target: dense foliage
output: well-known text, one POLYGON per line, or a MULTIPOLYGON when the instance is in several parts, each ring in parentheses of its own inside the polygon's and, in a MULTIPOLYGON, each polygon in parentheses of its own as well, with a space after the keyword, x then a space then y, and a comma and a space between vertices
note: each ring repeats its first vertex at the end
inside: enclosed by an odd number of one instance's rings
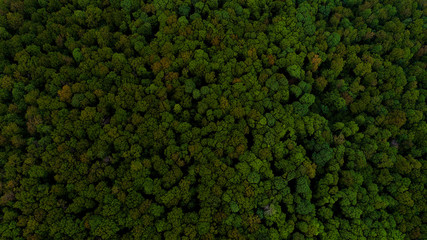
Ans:
POLYGON ((427 233, 426 196, 427 140, 426 107, 427 85, 427 4, 422 0, 40 0, 1 0, 0 5, 0 239, 226 239, 425 239, 427 233))

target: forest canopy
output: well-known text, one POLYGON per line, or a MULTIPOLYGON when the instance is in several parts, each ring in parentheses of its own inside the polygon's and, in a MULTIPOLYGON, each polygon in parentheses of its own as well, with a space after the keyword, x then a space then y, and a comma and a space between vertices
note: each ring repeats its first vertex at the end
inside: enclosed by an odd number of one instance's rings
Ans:
POLYGON ((427 235, 426 195, 427 141, 426 107, 427 85, 427 2, 421 0, 78 0, 1 0, 0 5, 0 239, 74 239, 246 239, 250 240, 309 239, 339 240, 344 239, 425 239, 427 235))

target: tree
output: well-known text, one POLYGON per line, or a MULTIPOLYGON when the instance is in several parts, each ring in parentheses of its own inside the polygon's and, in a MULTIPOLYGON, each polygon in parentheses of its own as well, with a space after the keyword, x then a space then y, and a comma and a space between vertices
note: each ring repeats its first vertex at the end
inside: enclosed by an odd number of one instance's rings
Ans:
POLYGON ((359 0, 299 1, 238 0, 234 1, 170 0, 95 0, 55 1, 7 0, 0 4, 0 239, 347 239, 420 239, 427 234, 424 226, 425 190, 424 158, 427 154, 425 110, 426 60, 424 5, 418 0, 363 1, 359 0))
POLYGON ((328 45, 330 48, 335 47, 336 47, 341 40, 341 36, 338 33, 334 32, 328 36, 327 41, 328 45))

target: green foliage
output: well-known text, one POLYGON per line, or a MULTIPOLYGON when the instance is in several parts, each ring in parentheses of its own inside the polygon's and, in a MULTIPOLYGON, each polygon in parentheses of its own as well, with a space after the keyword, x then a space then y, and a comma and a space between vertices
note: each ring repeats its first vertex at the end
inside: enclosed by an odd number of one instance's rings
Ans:
POLYGON ((248 177, 248 182, 251 183, 258 183, 260 180, 260 176, 259 174, 255 172, 251 172, 248 177))
POLYGON ((95 215, 90 218, 89 223, 91 231, 91 232, 94 236, 101 237, 101 239, 108 239, 112 237, 118 230, 119 232, 119 228, 115 222, 107 218, 104 218, 100 216, 95 215))
POLYGON ((304 73, 303 72, 301 68, 299 66, 295 65, 290 65, 292 66, 287 67, 287 70, 290 75, 291 76, 295 78, 299 78, 298 79, 302 78, 304 73))
POLYGON ((302 200, 298 203, 297 204, 296 209, 295 209, 298 214, 304 215, 308 215, 315 212, 315 207, 312 203, 308 202, 310 201, 305 199, 303 200, 302 200))
POLYGON ((45 177, 47 173, 46 173, 45 169, 41 166, 32 166, 29 170, 28 174, 29 174, 30 177, 34 178, 38 178, 45 177))
POLYGON ((52 0, 9 0, 0 2, 0 239, 424 239, 426 235, 425 218, 427 135, 426 112, 426 63, 425 4, 419 0, 347 0, 343 1, 267 0, 93 0, 56 1, 52 0))
POLYGON ((75 48, 72 53, 75 61, 77 62, 81 62, 83 60, 83 56, 80 49, 79 48, 75 48))
POLYGON ((238 203, 237 203, 233 201, 229 203, 231 204, 230 205, 231 211, 235 213, 239 211, 240 209, 238 203))
POLYGON ((328 36, 327 41, 329 47, 333 47, 337 46, 341 39, 341 37, 338 33, 334 32, 328 36))

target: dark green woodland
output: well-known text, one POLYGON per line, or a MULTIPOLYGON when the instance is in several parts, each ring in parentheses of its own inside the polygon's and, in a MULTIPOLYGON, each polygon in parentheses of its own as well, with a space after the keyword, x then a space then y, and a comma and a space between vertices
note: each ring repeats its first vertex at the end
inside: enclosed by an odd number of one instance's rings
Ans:
POLYGON ((191 240, 198 239, 281 240, 388 240, 427 239, 427 100, 427 1, 421 0, 0 0, 0 240, 90 240, 103 239, 191 240))

